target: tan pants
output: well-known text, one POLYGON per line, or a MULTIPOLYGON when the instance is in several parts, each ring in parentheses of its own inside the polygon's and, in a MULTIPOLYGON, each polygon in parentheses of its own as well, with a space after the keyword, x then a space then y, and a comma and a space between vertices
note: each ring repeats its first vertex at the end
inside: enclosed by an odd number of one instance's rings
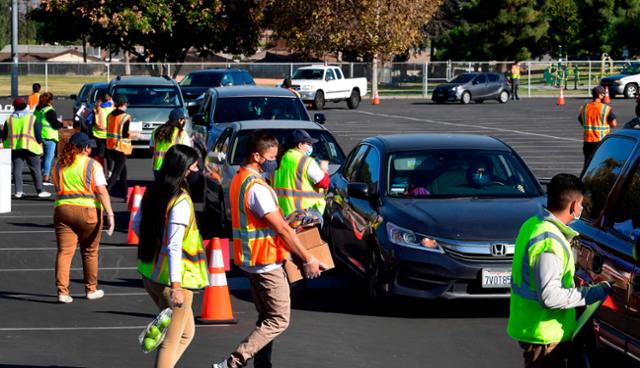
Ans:
MULTIPOLYGON (((192 309, 193 297, 193 292, 183 288, 185 298, 184 303, 181 307, 174 307, 172 310, 172 319, 163 342, 159 348, 156 357, 155 367, 162 368, 171 368, 175 366, 193 339, 195 332, 195 323, 192 309)), ((153 282, 143 276, 143 283, 146 290, 160 310, 170 307, 170 287, 153 282)))
POLYGON ((73 205, 62 205, 55 208, 54 213, 54 224, 58 248, 56 263, 56 283, 58 295, 69 295, 69 279, 71 264, 76 248, 79 242, 84 274, 85 292, 87 293, 95 291, 97 287, 98 267, 98 250, 102 232, 102 214, 100 209, 73 205))
POLYGON ((562 368, 566 367, 566 360, 572 357, 572 350, 569 342, 546 344, 547 345, 531 344, 520 342, 520 345, 523 350, 524 364, 525 368, 562 368))
POLYGON ((260 274, 250 273, 246 274, 250 281, 253 302, 259 315, 256 327, 253 331, 236 349, 228 360, 229 368, 245 367, 251 358, 255 358, 254 363, 255 368, 271 368, 271 353, 273 340, 287 329, 290 319, 290 310, 291 306, 289 284, 284 270, 282 267, 270 272, 260 274))

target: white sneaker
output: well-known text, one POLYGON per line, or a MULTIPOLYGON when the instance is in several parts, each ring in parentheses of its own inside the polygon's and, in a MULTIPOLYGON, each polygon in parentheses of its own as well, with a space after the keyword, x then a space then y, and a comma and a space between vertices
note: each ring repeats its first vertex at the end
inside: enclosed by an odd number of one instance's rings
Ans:
POLYGON ((228 368, 227 360, 225 360, 219 363, 216 363, 212 364, 211 368, 228 368))
POLYGON ((38 197, 41 198, 47 198, 51 197, 51 193, 45 191, 41 191, 43 192, 38 193, 38 197))
POLYGON ((61 303, 68 304, 73 302, 73 298, 69 295, 60 294, 59 296, 58 294, 58 301, 61 303))
POLYGON ((50 182, 47 181, 42 183, 44 184, 42 185, 47 186, 53 186, 54 184, 50 182))
POLYGON ((90 300, 92 300, 101 299, 103 296, 104 298, 104 291, 102 290, 96 290, 92 292, 86 294, 86 298, 90 300))
POLYGON ((15 198, 19 199, 24 197, 24 192, 16 192, 14 195, 15 198))

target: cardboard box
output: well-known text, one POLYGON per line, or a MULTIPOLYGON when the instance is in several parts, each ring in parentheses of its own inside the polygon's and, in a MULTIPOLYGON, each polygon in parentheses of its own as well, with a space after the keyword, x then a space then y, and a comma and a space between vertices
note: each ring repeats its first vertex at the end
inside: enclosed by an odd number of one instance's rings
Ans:
MULTIPOLYGON (((297 234, 300 241, 307 250, 317 259, 327 267, 327 270, 334 268, 334 264, 328 244, 323 241, 317 228, 315 227, 297 234)), ((303 265, 302 261, 292 254, 292 260, 287 260, 284 265, 284 268, 287 274, 288 280, 291 283, 299 281, 304 278, 302 273, 303 265)))

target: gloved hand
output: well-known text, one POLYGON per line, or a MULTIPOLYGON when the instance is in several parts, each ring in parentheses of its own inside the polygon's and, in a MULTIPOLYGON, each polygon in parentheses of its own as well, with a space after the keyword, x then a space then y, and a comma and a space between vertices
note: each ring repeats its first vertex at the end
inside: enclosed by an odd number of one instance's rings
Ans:
POLYGON ((613 290, 612 285, 606 281, 602 281, 594 285, 588 287, 586 296, 585 297, 585 301, 587 305, 591 304, 604 299, 611 294, 613 290))
POLYGON ((107 236, 111 236, 113 233, 115 228, 115 224, 114 215, 115 214, 111 213, 106 215, 107 236))
POLYGON ((312 257, 312 258, 309 262, 305 263, 304 262, 303 271, 305 278, 309 279, 313 279, 314 278, 319 277, 322 271, 326 270, 326 266, 320 262, 314 257, 312 257))

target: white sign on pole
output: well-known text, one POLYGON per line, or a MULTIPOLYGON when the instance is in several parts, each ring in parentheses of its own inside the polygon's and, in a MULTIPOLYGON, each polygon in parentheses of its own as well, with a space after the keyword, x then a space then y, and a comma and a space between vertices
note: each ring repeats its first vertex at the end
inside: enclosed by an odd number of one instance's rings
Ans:
POLYGON ((0 213, 7 213, 11 212, 11 149, 0 149, 0 213))

